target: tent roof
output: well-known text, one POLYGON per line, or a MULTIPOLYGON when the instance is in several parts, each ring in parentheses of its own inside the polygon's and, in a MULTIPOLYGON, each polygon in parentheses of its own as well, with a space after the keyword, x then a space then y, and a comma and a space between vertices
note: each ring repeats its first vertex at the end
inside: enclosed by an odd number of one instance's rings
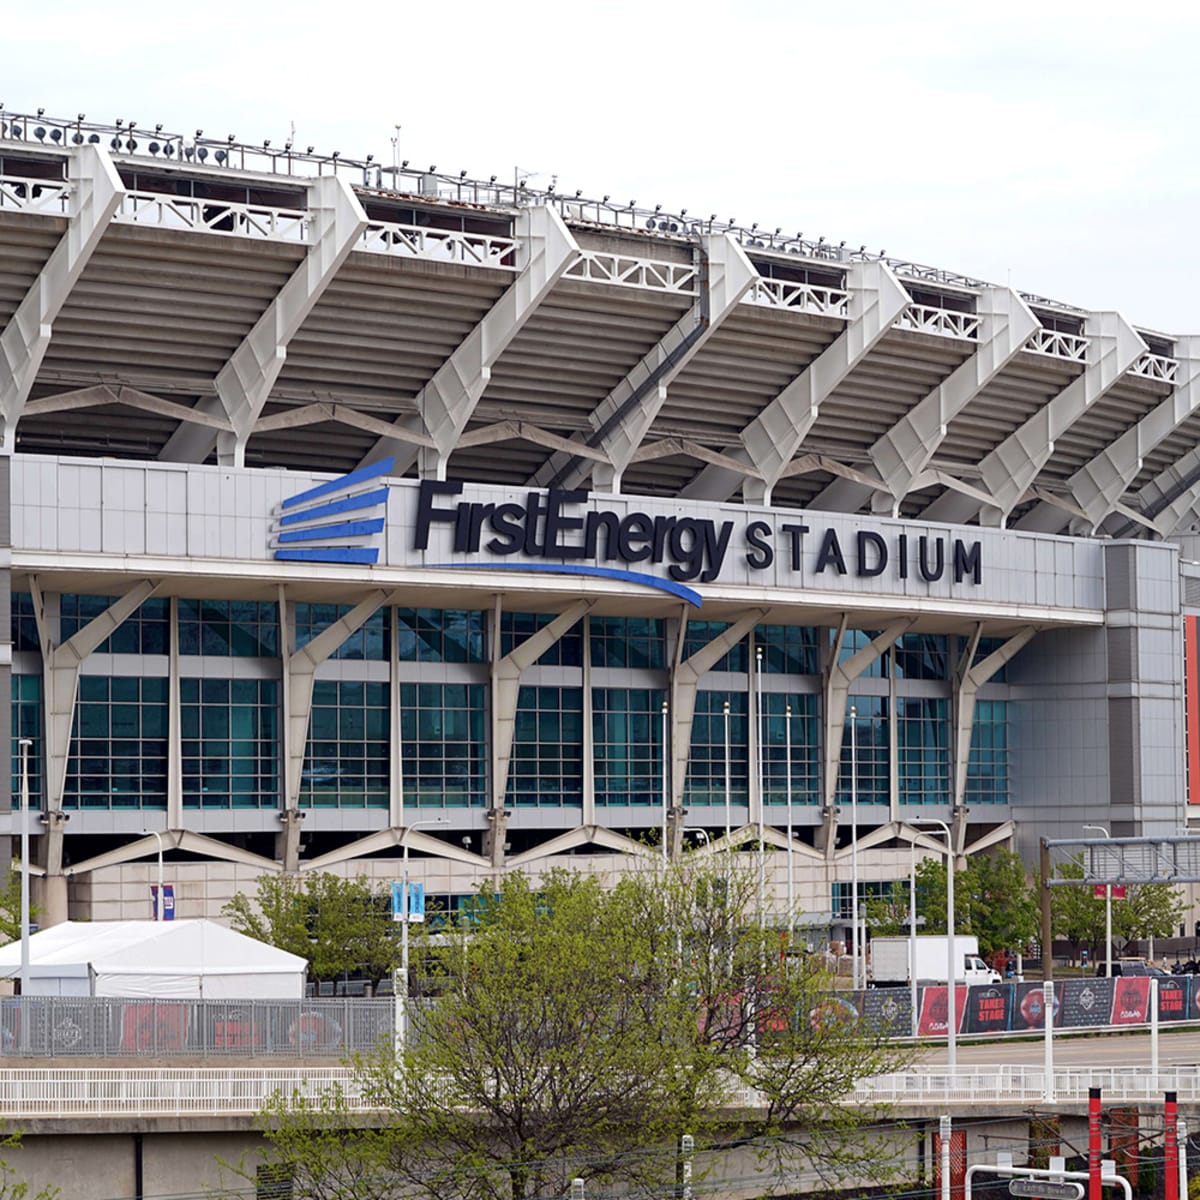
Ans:
MULTIPOLYGON (((67 922, 38 932, 30 936, 30 964, 45 976, 47 968, 85 965, 103 974, 176 975, 182 972, 205 975, 294 974, 306 970, 306 960, 205 919, 163 921, 67 922)), ((21 949, 19 940, 0 947, 0 978, 19 973, 21 949)))

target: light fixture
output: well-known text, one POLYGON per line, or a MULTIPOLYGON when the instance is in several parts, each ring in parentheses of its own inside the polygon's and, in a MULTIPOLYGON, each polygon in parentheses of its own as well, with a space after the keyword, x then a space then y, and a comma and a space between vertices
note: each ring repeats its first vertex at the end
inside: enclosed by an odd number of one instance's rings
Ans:
POLYGON ((459 171, 459 176, 460 180, 465 179, 467 175, 467 171, 464 169, 459 171))

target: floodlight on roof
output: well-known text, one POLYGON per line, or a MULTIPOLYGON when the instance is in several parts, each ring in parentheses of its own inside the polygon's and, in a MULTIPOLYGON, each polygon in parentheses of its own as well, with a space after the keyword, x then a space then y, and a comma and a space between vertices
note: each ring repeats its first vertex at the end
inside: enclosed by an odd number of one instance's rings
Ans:
POLYGON ((467 175, 467 171, 464 169, 459 171, 459 179, 465 179, 467 175))
POLYGON ((401 169, 403 170, 408 168, 410 159, 403 159, 401 165, 401 169))
POLYGON ((37 116, 40 120, 44 115, 45 109, 40 106, 37 110, 37 116))

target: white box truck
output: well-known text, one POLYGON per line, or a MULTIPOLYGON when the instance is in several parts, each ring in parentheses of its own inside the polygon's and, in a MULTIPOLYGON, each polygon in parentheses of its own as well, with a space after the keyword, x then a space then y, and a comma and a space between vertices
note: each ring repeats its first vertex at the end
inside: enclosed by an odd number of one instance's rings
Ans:
MULTIPOLYGON (((871 939, 869 948, 870 958, 869 978, 874 986, 897 986, 910 984, 910 938, 906 936, 879 936, 871 939)), ((944 935, 922 935, 915 938, 916 982, 923 984, 947 983, 948 937, 944 935)), ((968 984, 1000 983, 1002 977, 979 957, 977 938, 973 935, 955 935, 957 982, 968 984)))

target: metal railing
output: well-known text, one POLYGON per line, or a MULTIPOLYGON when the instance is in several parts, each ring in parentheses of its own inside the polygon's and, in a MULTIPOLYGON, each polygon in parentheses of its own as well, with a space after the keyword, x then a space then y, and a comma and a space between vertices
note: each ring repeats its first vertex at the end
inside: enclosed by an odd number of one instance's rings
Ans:
POLYGON ((761 278, 755 280, 745 297, 745 302, 772 308, 797 310, 845 320, 849 318, 849 294, 846 290, 776 279, 761 278))
POLYGON ((978 340, 982 318, 978 315, 924 305, 910 304, 895 321, 894 328, 962 340, 978 340))
POLYGON ((494 268, 515 269, 516 240, 509 237, 486 235, 381 221, 370 221, 356 249, 403 258, 431 260, 494 268))
MULTIPOLYGON (((190 1115, 213 1114, 254 1116, 276 1096, 315 1099, 335 1086, 342 1091, 349 1111, 370 1112, 376 1108, 366 1096, 363 1081, 350 1066, 319 1067, 129 1068, 0 1068, 0 1119, 190 1115)), ((932 1066, 860 1079, 841 1102, 854 1105, 875 1104, 914 1108, 950 1105, 1013 1106, 1013 1110, 1043 1102, 1047 1094, 1045 1070, 1030 1066, 983 1065, 954 1068, 932 1066)), ((1052 1094, 1057 1104, 1085 1102, 1092 1087, 1101 1087, 1107 1103, 1149 1103, 1161 1100, 1164 1091, 1175 1091, 1182 1103, 1200 1101, 1200 1067, 1173 1067, 1153 1074, 1145 1067, 1106 1067, 1054 1069, 1052 1094)), ((723 1093, 731 1108, 762 1107, 765 1098, 752 1088, 732 1086, 723 1093)))
POLYGON ((186 198, 151 192, 129 191, 123 193, 120 206, 114 218, 118 222, 208 233, 213 233, 305 244, 309 239, 310 216, 307 210, 265 206, 238 202, 186 198))
POLYGON ((1086 361, 1086 357, 1089 340, 1086 336, 1072 334, 1046 329, 1041 329, 1034 332, 1024 346, 1025 350, 1043 355, 1082 363, 1086 361))
POLYGON ((673 262, 598 251, 583 251, 565 271, 563 278, 683 295, 694 295, 697 291, 697 271, 694 264, 673 262))
POLYGON ((1177 359, 1167 356, 1147 352, 1138 358, 1130 370, 1131 374, 1147 379, 1173 384, 1177 381, 1179 364, 1177 359))
POLYGON ((300 1001, 250 1000, 156 1000, 27 996, 0 999, 0 1058, 252 1058, 343 1058, 351 1053, 371 1051, 393 1032, 393 1002, 387 999, 308 999, 300 1001))
POLYGON ((0 210, 13 210, 44 215, 69 216, 71 189, 68 181, 15 175, 2 175, 0 179, 0 210))

